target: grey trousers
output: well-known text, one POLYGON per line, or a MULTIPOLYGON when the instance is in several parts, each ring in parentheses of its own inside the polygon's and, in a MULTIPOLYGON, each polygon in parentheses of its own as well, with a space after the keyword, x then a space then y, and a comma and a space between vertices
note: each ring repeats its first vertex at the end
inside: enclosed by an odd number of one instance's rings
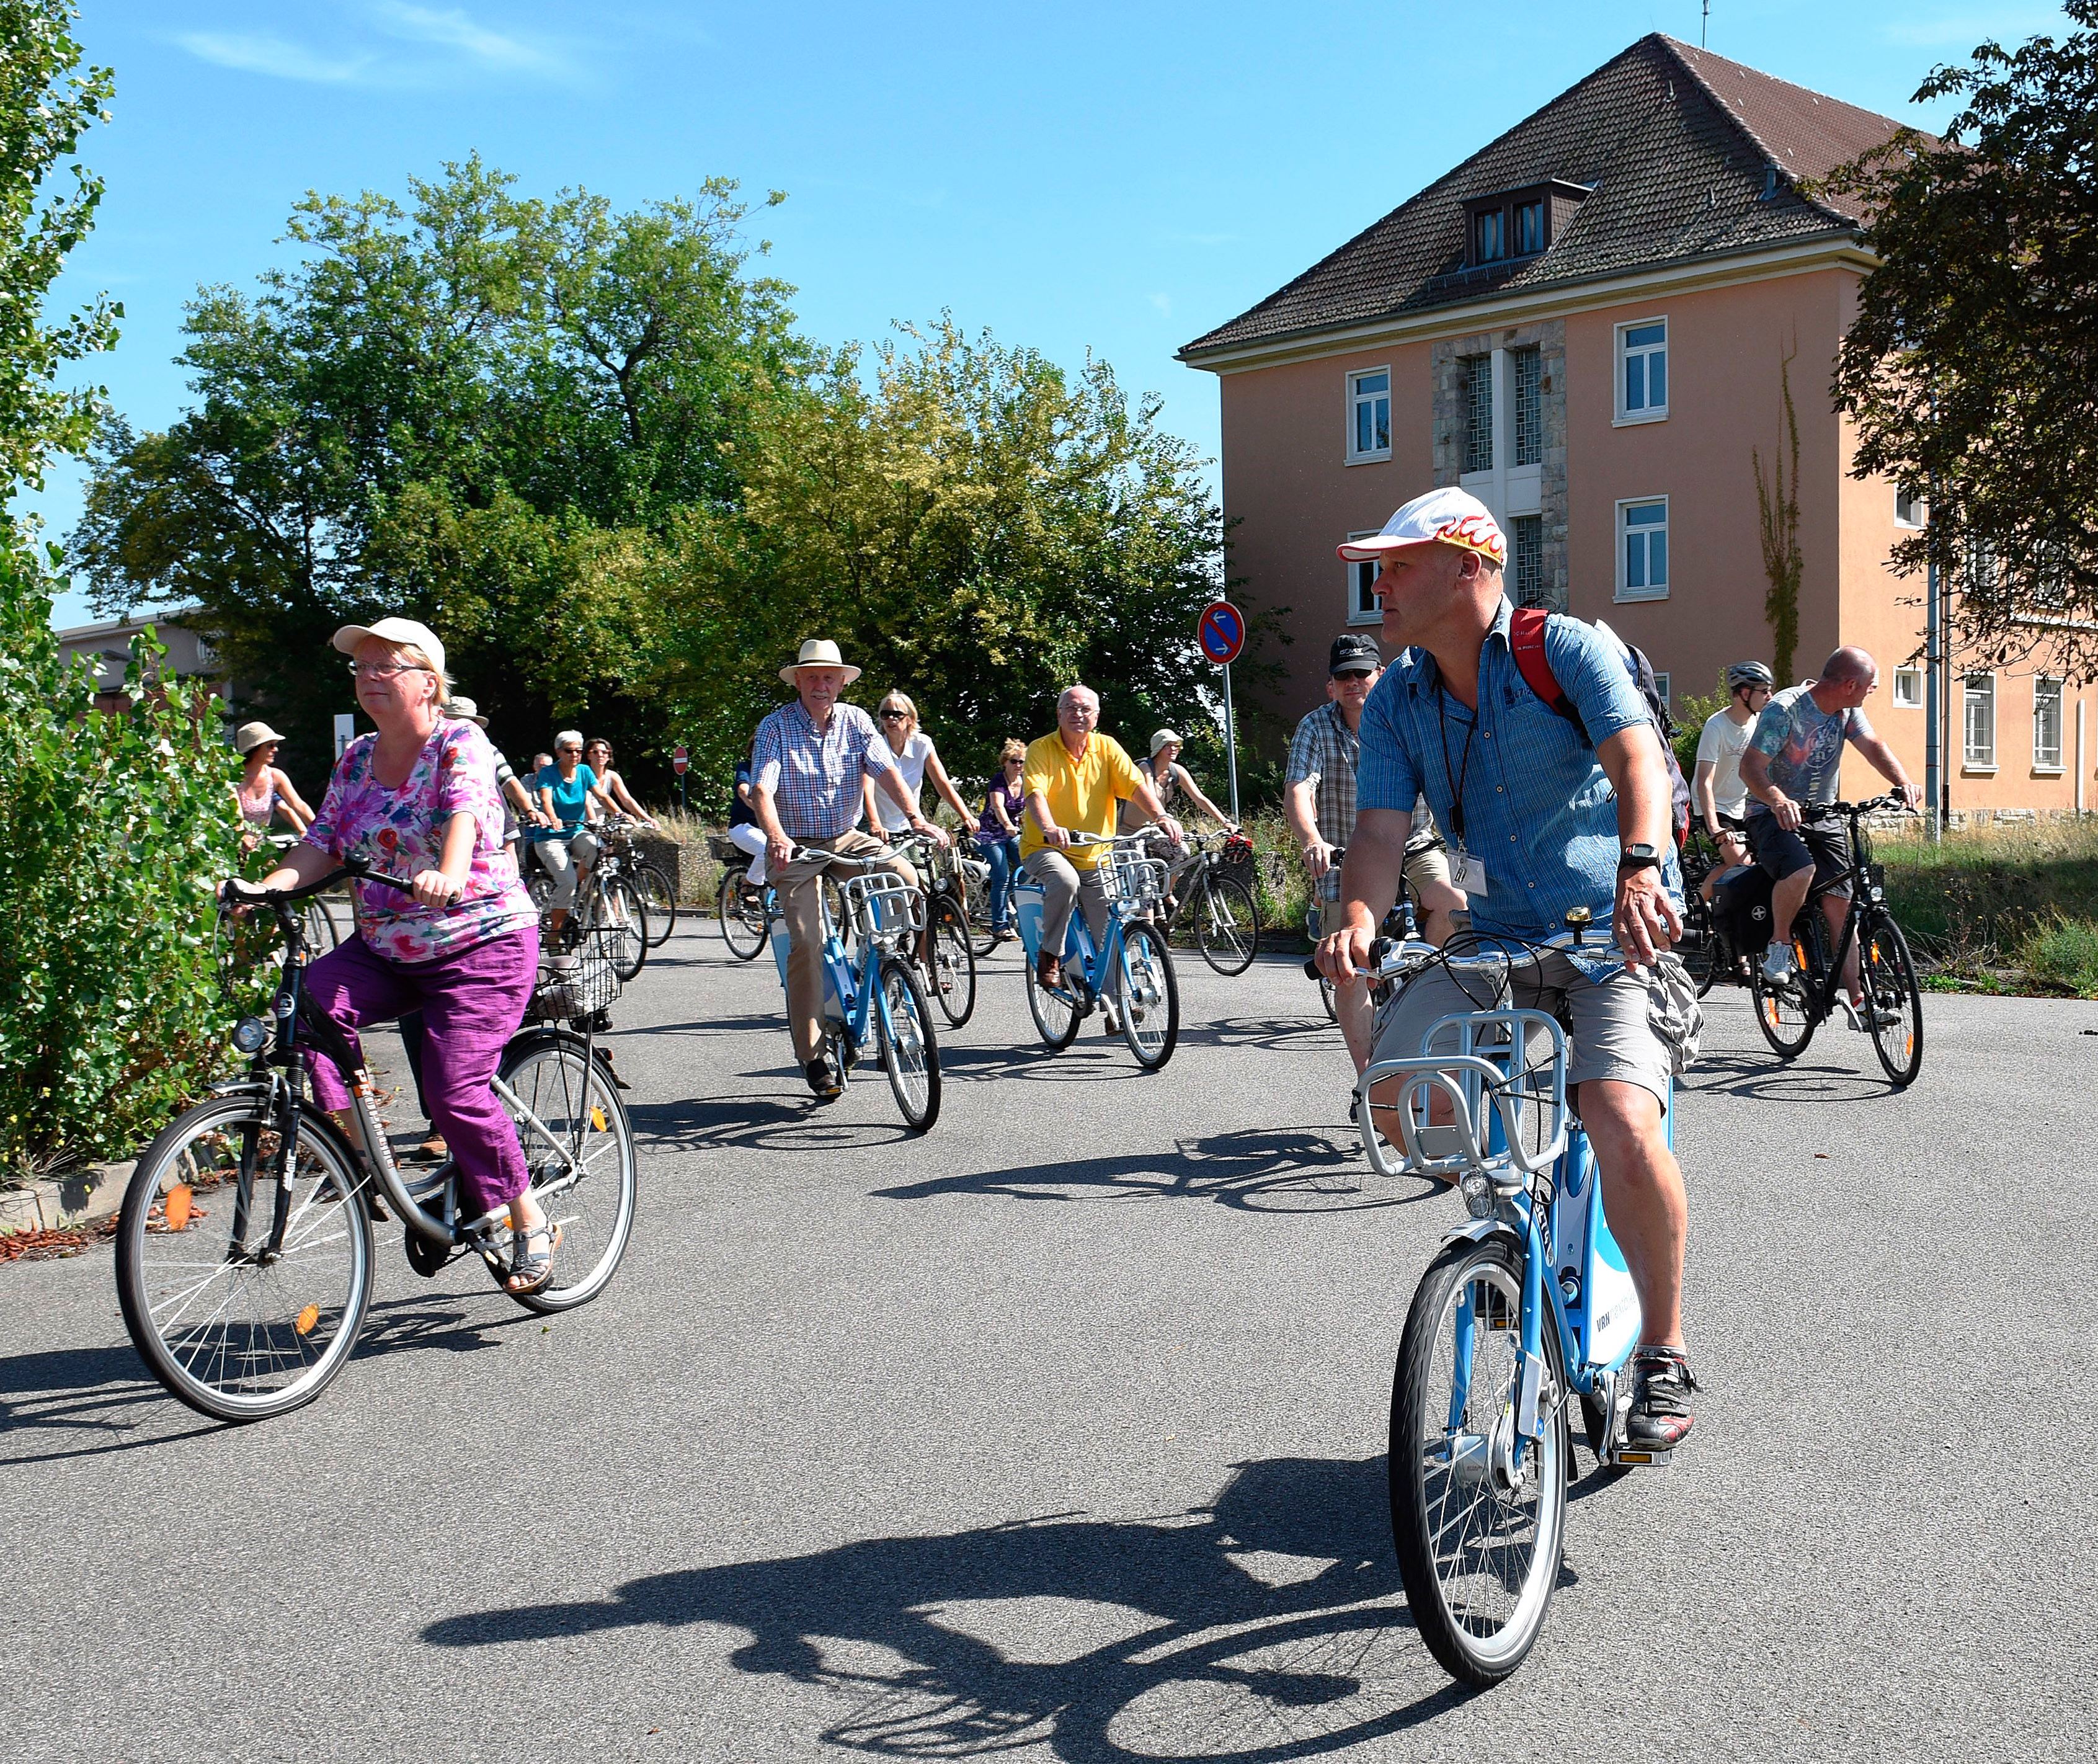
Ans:
POLYGON ((1044 848, 1026 859, 1022 867, 1029 875, 1042 885, 1044 895, 1041 949, 1060 956, 1073 906, 1082 900, 1087 926, 1097 947, 1104 938, 1108 911, 1105 896, 1097 871, 1079 871, 1061 852, 1044 848))

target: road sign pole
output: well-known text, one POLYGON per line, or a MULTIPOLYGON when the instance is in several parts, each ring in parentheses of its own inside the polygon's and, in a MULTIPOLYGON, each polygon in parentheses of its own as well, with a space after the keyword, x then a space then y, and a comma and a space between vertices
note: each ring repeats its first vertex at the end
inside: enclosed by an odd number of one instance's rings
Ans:
POLYGON ((1232 696, 1231 665, 1227 663, 1222 666, 1224 706, 1226 715, 1226 733, 1231 812, 1233 823, 1238 823, 1240 818, 1238 773, 1236 761, 1235 713, 1232 696))

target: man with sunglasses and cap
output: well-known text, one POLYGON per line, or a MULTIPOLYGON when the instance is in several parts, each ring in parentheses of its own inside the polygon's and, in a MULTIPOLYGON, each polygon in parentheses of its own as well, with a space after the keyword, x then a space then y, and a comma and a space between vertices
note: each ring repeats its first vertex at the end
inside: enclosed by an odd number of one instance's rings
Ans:
MULTIPOLYGON (((1531 688, 1512 645, 1512 605, 1503 591, 1505 540, 1487 507, 1459 489, 1445 487, 1403 504, 1377 536, 1341 547, 1343 559, 1376 561, 1384 641, 1412 652, 1383 676, 1363 710, 1358 825, 1345 861, 1338 921, 1319 945, 1319 966, 1336 985, 1355 976, 1398 886, 1413 804, 1424 789, 1452 845, 1453 877, 1468 897, 1473 935, 1512 959, 1502 993, 1519 1006, 1566 1011, 1572 1023, 1566 1078, 1596 1159, 1604 1206, 1642 1305, 1626 1437, 1641 1450, 1670 1450, 1692 1430, 1694 1382, 1683 1353, 1680 1308, 1688 1203, 1666 1129, 1673 1055, 1651 1018, 1646 973, 1681 930, 1670 779, 1650 713, 1612 640, 1591 625, 1558 616, 1545 620, 1541 635, 1550 674, 1581 717, 1578 727, 1531 688), (1569 913, 1612 927, 1609 938, 1534 953, 1526 946, 1560 933, 1569 913)), ((1438 1019, 1498 1004, 1445 969, 1428 968, 1398 994, 1379 1028, 1378 1056, 1416 1056, 1438 1019)))
MULTIPOLYGON (((910 829, 943 849, 946 836, 925 818, 898 772, 894 756, 866 710, 841 702, 841 694, 862 671, 845 663, 835 642, 813 638, 802 643, 796 660, 779 671, 797 696, 762 721, 753 739, 751 808, 766 836, 767 860, 789 935, 787 984, 789 1024, 797 1058, 815 1096, 827 1101, 842 1093, 842 1077, 824 1048, 822 1020, 823 990, 819 862, 789 860, 797 845, 858 857, 884 850, 881 840, 855 830, 869 782, 897 803, 910 829)), ((896 858, 880 864, 915 887, 919 878, 908 862, 896 858)))
MULTIPOLYGON (((1284 812, 1313 880, 1323 915, 1339 899, 1340 873, 1333 853, 1352 839, 1357 817, 1359 732, 1363 707, 1382 672, 1382 655, 1375 639, 1363 632, 1347 632, 1336 638, 1330 648, 1326 702, 1301 718, 1293 737, 1285 778, 1284 812)), ((1407 854, 1403 876, 1421 904, 1421 935, 1438 946, 1446 941, 1464 901, 1451 884, 1448 863, 1440 848, 1430 845, 1407 854)), ((1335 1012, 1358 1074, 1368 1063, 1374 1032, 1367 981, 1360 976, 1335 990, 1335 1012)), ((1424 805, 1416 804, 1415 827, 1429 824, 1424 805)))

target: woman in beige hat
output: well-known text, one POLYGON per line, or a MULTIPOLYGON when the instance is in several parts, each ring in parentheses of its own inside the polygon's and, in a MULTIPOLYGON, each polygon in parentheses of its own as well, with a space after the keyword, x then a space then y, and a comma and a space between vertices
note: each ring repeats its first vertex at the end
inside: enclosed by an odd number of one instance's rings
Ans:
POLYGON ((249 824, 244 848, 252 851, 269 830, 275 817, 281 814, 295 835, 303 835, 312 819, 312 811, 298 794, 286 774, 274 764, 282 737, 265 722, 257 721, 241 725, 235 735, 235 748, 244 761, 242 783, 231 788, 244 821, 249 824))

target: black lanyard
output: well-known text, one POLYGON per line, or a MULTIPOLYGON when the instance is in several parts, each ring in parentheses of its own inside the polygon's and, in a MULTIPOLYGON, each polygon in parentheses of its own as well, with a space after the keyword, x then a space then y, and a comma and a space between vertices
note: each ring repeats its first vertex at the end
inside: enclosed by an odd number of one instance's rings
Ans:
POLYGON ((1451 829, 1459 853, 1465 849, 1463 794, 1473 740, 1477 731, 1479 713, 1476 709, 1466 735, 1457 771, 1452 779, 1447 745, 1444 691, 1437 685, 1438 733, 1445 767, 1446 782, 1451 792, 1451 829))

